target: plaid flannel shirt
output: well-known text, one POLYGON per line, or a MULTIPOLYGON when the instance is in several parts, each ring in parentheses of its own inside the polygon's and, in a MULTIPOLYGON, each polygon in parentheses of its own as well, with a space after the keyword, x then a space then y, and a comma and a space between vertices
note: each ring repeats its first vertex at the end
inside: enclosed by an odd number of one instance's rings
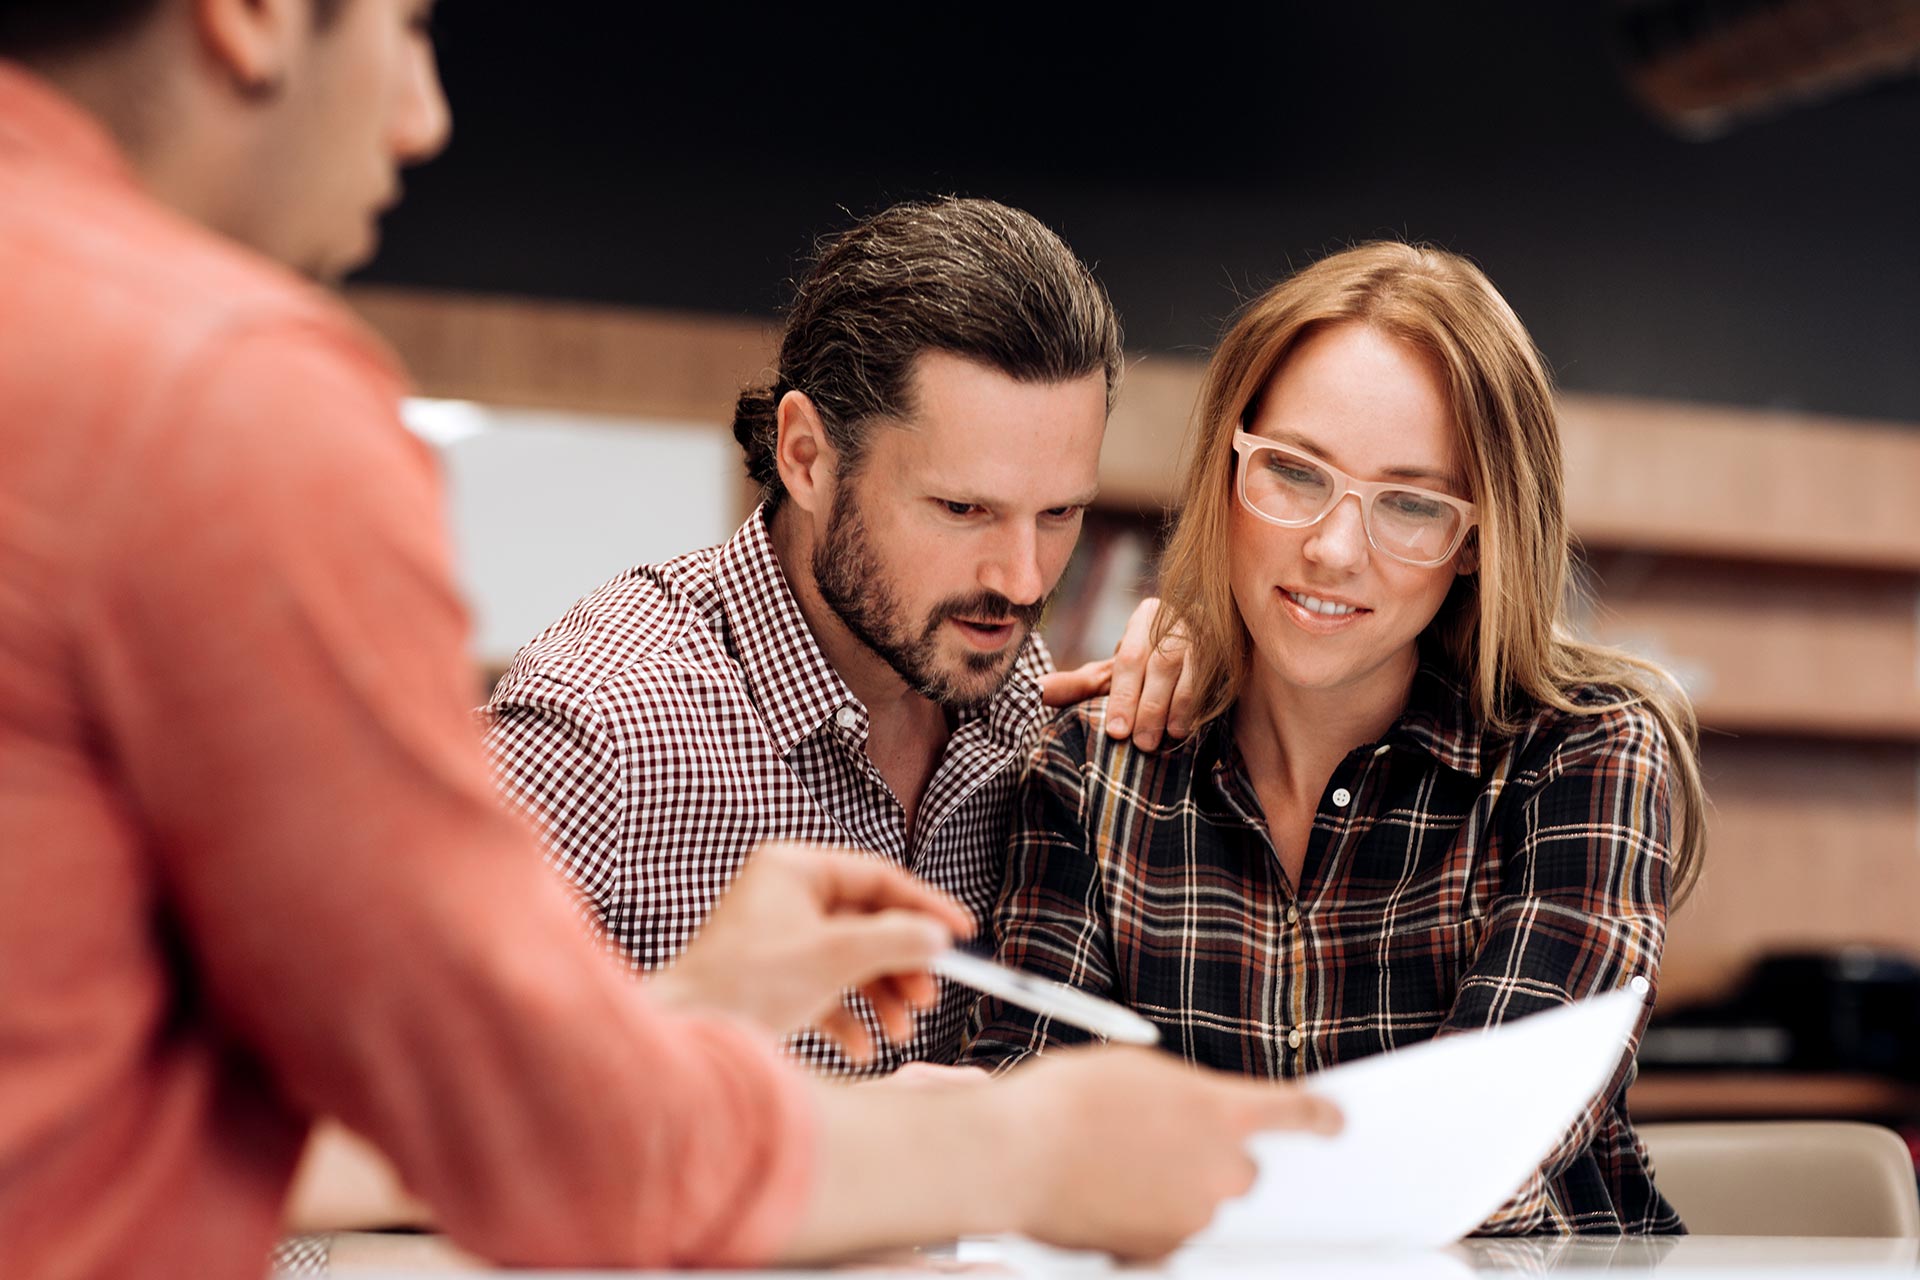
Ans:
MULTIPOLYGON (((1297 890, 1282 871, 1226 716, 1181 745, 1152 755, 1105 737, 1099 701, 1066 711, 1043 733, 1020 794, 1007 884, 994 916, 1002 961, 1132 1006, 1160 1027, 1165 1047, 1200 1065, 1262 1077, 1294 1077, 1443 1034, 1478 1029, 1658 974, 1670 877, 1667 747, 1656 720, 1640 707, 1577 716, 1543 711, 1513 739, 1497 739, 1475 725, 1463 694, 1434 668, 1421 668, 1406 711, 1382 741, 1352 751, 1325 784, 1297 890)), ((1487 1232, 1679 1232, 1679 1218, 1656 1189, 1624 1104, 1635 1061, 1629 1051, 1604 1090, 1526 1186, 1481 1228, 1487 1232)), ((1086 1040, 1086 1034, 989 998, 964 1061, 1001 1069, 1048 1044, 1086 1040)))
MULTIPOLYGON (((802 839, 856 846, 911 870, 987 920, 1000 886, 1015 785, 1043 721, 1037 681, 1051 661, 1037 634, 1019 655, 1012 676, 983 711, 960 717, 920 803, 914 831, 907 831, 903 809, 867 755, 868 712, 821 653, 774 555, 762 508, 726 544, 630 571, 589 595, 520 652, 481 713, 497 779, 510 804, 530 815, 556 865, 584 898, 596 924, 638 970, 665 966, 685 948, 757 843, 772 839, 802 839)), ((945 983, 937 1008, 921 1015, 915 1038, 903 1045, 887 1044, 869 1010, 855 1004, 881 1050, 870 1066, 853 1069, 830 1043, 809 1032, 794 1037, 790 1047, 801 1060, 826 1073, 874 1075, 916 1059, 950 1063, 960 1047, 973 997, 945 983)))

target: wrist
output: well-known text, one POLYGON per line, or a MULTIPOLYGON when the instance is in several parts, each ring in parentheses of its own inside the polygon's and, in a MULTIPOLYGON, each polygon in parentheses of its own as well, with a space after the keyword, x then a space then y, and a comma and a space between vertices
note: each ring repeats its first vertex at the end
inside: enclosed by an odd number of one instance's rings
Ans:
POLYGON ((956 1118, 953 1131, 970 1147, 969 1156, 978 1162, 980 1195, 973 1207, 977 1219, 962 1229, 965 1235, 1035 1234, 1035 1227, 1045 1214, 1049 1186, 1058 1163, 1055 1144, 1061 1121, 1055 1109, 1045 1104, 1044 1076, 1036 1080, 1029 1067, 995 1079, 982 1088, 965 1091, 966 1113, 956 1118))
POLYGON ((699 982, 677 966, 648 974, 641 983, 648 996, 656 1005, 677 1012, 691 1012, 712 1008, 711 1003, 703 998, 699 982))

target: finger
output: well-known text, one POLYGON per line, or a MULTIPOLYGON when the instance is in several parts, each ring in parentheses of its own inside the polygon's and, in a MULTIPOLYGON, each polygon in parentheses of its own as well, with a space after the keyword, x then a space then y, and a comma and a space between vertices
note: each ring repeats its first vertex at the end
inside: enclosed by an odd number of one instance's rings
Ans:
POLYGON ((915 1014, 913 1009, 901 996, 898 990, 883 980, 861 986, 858 993, 865 998, 886 1039, 894 1044, 903 1044, 912 1038, 915 1027, 915 1014))
POLYGON ((1039 681, 1043 705, 1056 708, 1070 706, 1107 692, 1112 674, 1112 658, 1087 663, 1070 671, 1047 673, 1039 681))
POLYGON ((1130 735, 1152 648, 1151 635, 1153 620, 1159 609, 1159 599, 1150 597, 1136 606, 1113 658, 1113 669, 1108 696, 1107 729, 1109 736, 1119 739, 1130 735))
POLYGON ((871 1062, 875 1054, 875 1047, 871 1034, 862 1021, 844 1002, 837 1005, 827 1014, 815 1022, 814 1029, 837 1045, 848 1060, 856 1064, 871 1062))
POLYGON ((1191 731, 1198 714, 1198 692, 1193 663, 1183 659, 1171 698, 1167 717, 1166 732, 1169 737, 1183 740, 1191 731))
POLYGON ((1132 738, 1135 745, 1145 750, 1156 749, 1168 724, 1170 708, 1178 678, 1185 665, 1184 654, 1170 656, 1163 650, 1156 649, 1147 661, 1132 738))
POLYGON ((799 863, 821 908, 830 915, 893 910, 920 913, 938 923, 953 937, 971 937, 977 927, 970 912, 951 897, 896 866, 864 854, 788 845, 767 847, 806 855, 799 863))
POLYGON ((939 984, 930 972, 903 972, 888 975, 868 985, 885 985, 901 1003, 916 1011, 933 1007, 939 1000, 939 984))
POLYGON ((1329 1099, 1293 1086, 1279 1085, 1251 1085, 1252 1093, 1247 1096, 1244 1117, 1253 1129, 1279 1129, 1298 1130, 1325 1135, 1337 1134, 1345 1123, 1337 1106, 1329 1099))
POLYGON ((810 976, 824 991, 862 986, 888 975, 924 972, 934 956, 952 944, 951 935, 941 925, 913 912, 890 910, 871 915, 839 917, 825 922, 811 958, 815 970, 810 976))
POLYGON ((897 1022, 883 1019, 889 1038, 894 1037, 897 1030, 911 1035, 915 1014, 937 996, 937 983, 929 972, 884 975, 860 986, 857 992, 878 1010, 884 1007, 901 1009, 903 1017, 897 1022))

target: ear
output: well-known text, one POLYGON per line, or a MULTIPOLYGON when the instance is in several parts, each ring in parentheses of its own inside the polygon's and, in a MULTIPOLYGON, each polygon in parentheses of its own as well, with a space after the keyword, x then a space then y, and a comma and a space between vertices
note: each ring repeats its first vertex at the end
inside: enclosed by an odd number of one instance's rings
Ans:
POLYGON ((775 459, 777 469, 789 500, 801 509, 815 516, 824 515, 831 503, 833 480, 837 465, 837 457, 817 408, 806 394, 798 391, 787 391, 776 407, 777 437, 775 459))
POLYGON ((1479 566, 1479 528, 1475 527, 1469 531, 1460 549, 1456 554, 1455 561, 1456 574, 1461 577, 1475 573, 1479 566))
POLYGON ((191 0, 194 22, 204 48, 215 63, 229 74, 240 88, 250 93, 272 93, 285 78, 302 43, 311 36, 313 21, 310 0, 191 0))

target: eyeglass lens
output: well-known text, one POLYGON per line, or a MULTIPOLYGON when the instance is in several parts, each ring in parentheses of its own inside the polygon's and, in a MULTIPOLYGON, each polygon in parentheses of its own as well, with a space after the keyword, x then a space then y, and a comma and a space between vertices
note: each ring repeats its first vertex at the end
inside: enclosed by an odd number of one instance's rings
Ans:
MULTIPOLYGON (((1255 449, 1246 457, 1243 491, 1249 503, 1261 513, 1288 524, 1301 525, 1315 521, 1328 512, 1342 489, 1332 473, 1303 457, 1275 449, 1255 449)), ((1456 508, 1416 489, 1386 488, 1379 491, 1370 505, 1368 531, 1375 544, 1388 553, 1409 561, 1430 563, 1439 560, 1450 548, 1464 518, 1456 508)))

